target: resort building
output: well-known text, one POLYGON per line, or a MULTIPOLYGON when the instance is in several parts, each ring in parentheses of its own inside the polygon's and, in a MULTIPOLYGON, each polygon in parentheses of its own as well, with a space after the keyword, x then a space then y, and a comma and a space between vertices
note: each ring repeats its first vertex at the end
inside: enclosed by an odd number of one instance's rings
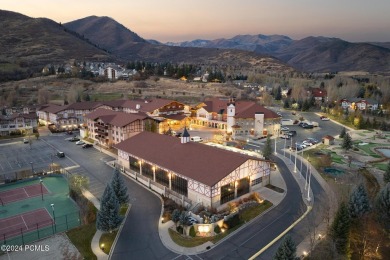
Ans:
POLYGON ((247 194, 255 187, 263 186, 269 183, 270 167, 270 162, 261 158, 234 152, 190 141, 190 136, 185 128, 181 138, 147 132, 142 132, 114 146, 118 151, 118 165, 125 173, 133 177, 148 187, 160 193, 170 197, 180 202, 185 206, 200 204, 206 207, 213 207, 217 208, 228 202, 247 194))
POLYGON ((228 99, 213 98, 202 103, 197 106, 196 115, 192 120, 191 123, 198 125, 225 130, 228 134, 232 134, 233 137, 244 136, 265 136, 269 134, 276 135, 280 132, 280 116, 274 112, 252 101, 236 101, 233 99, 226 100, 228 99))
POLYGON ((34 113, 15 113, 11 114, 5 115, 0 115, 0 135, 2 136, 6 136, 14 134, 12 133, 19 134, 31 134, 37 129, 38 125, 37 115, 34 113))
POLYGON ((85 134, 80 134, 83 136, 87 136, 102 145, 107 147, 111 147, 111 146, 129 138, 134 135, 145 130, 145 122, 153 120, 144 114, 132 114, 100 108, 85 116, 85 124, 87 131, 85 134))

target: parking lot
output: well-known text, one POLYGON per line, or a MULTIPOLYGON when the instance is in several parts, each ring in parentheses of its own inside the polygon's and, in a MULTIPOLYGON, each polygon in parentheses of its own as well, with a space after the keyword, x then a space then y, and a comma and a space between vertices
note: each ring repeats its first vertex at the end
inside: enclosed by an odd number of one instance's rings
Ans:
POLYGON ((34 172, 43 171, 41 170, 48 171, 51 163, 58 163, 65 167, 75 166, 73 162, 67 158, 58 158, 56 155, 57 151, 49 146, 42 140, 31 140, 31 145, 28 143, 23 143, 23 138, 18 139, 0 141, 0 171, 1 175, 7 175, 26 170, 33 170, 34 172))
POLYGON ((49 171, 50 164, 54 163, 59 165, 71 174, 80 174, 89 178, 89 189, 98 199, 102 195, 108 180, 111 178, 113 170, 105 163, 116 159, 107 155, 94 147, 82 149, 81 145, 77 145, 73 142, 65 140, 70 135, 60 134, 41 136, 39 140, 33 139, 30 144, 23 143, 23 138, 8 140, 4 140, 0 142, 0 178, 4 180, 14 178, 16 172, 27 171, 31 173, 32 169, 35 172, 49 171), (60 158, 56 156, 58 151, 64 152, 66 157, 60 158))

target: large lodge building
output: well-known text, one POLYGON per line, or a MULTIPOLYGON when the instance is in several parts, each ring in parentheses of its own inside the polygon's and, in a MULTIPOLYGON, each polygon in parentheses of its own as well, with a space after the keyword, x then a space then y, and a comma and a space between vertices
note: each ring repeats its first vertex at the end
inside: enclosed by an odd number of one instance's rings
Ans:
POLYGON ((146 132, 140 133, 114 146, 118 149, 118 164, 121 169, 147 186, 161 194, 172 194, 182 201, 183 206, 188 199, 190 204, 198 203, 206 207, 218 207, 226 203, 249 193, 253 188, 269 184, 270 163, 264 159, 213 147, 200 143, 190 142, 190 136, 185 128, 182 138, 178 138, 146 132))

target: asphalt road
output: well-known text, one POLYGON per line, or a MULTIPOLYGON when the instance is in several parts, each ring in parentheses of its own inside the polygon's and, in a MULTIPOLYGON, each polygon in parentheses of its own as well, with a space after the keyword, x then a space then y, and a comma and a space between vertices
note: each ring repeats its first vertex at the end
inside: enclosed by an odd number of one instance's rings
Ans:
MULTIPOLYGON (((301 192, 294 178, 280 159, 275 158, 282 175, 286 182, 287 188, 287 194, 284 200, 272 210, 253 222, 242 230, 203 254, 189 257, 176 254, 165 248, 161 242, 158 233, 158 225, 161 209, 161 202, 159 198, 147 190, 130 180, 126 181, 131 199, 132 208, 113 252, 112 259, 205 259, 246 259, 262 248, 300 217, 306 209, 303 201, 301 192)), ((106 184, 112 175, 112 169, 104 163, 113 159, 95 149, 83 149, 73 143, 64 140, 67 136, 48 136, 42 138, 56 149, 61 149, 72 161, 82 166, 74 168, 79 172, 89 176, 94 189, 90 191, 96 196, 100 197, 106 184)), ((338 134, 342 129, 331 122, 324 122, 320 127, 313 130, 298 129, 298 138, 306 138, 309 134, 318 139, 326 134, 333 135, 338 134)), ((307 221, 303 221, 289 232, 297 244, 304 238, 309 219, 319 222, 320 203, 316 203, 307 221)), ((323 192, 319 184, 312 178, 311 186, 313 190, 315 203, 323 198, 323 192)), ((280 241, 257 258, 259 259, 271 259, 279 244, 280 241)), ((284 142, 278 142, 278 150, 284 146, 284 142)), ((304 164, 301 172, 306 173, 304 164)), ((301 165, 298 160, 298 167, 301 165)))

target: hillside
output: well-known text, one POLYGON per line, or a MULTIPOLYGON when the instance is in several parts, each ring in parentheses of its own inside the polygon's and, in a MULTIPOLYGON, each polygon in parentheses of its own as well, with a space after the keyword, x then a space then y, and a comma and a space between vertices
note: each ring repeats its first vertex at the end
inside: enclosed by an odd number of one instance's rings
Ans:
POLYGON ((156 41, 146 41, 139 36, 111 18, 105 17, 91 16, 64 24, 68 28, 82 35, 98 45, 103 47, 118 57, 124 60, 139 60, 155 62, 170 62, 199 64, 225 66, 234 66, 239 69, 248 70, 256 70, 272 72, 285 72, 295 70, 283 62, 268 55, 257 54, 252 52, 247 52, 239 50, 210 48, 202 48, 170 46, 160 44, 156 41))
POLYGON ((107 53, 73 33, 61 25, 51 20, 44 18, 32 18, 16 13, 8 11, 0 10, 0 36, 0 81, 10 79, 19 79, 14 77, 18 73, 17 77, 22 77, 35 72, 40 71, 45 64, 62 63, 71 59, 88 60, 107 60, 111 59, 107 53))
POLYGON ((335 38, 319 37, 309 37, 299 40, 293 40, 286 36, 280 35, 260 35, 238 35, 229 39, 203 40, 199 39, 195 40, 176 43, 169 42, 165 45, 174 46, 190 47, 213 48, 236 49, 252 51, 261 54, 271 55, 278 58, 297 69, 308 72, 352 71, 361 71, 390 73, 390 43, 380 43, 376 42, 370 43, 352 43, 335 38))
POLYGON ((298 41, 295 41, 289 46, 273 54, 289 64, 301 70, 313 72, 354 71, 383 72, 390 72, 390 49, 366 43, 352 43, 335 38, 317 37, 308 37, 298 41))

